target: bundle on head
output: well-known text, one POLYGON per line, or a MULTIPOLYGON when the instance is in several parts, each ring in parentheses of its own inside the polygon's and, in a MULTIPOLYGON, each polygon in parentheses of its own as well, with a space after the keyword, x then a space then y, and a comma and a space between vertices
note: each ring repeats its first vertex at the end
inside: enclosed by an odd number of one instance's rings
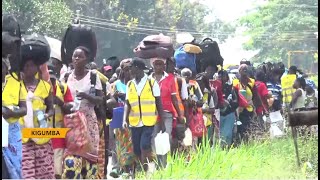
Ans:
POLYGON ((61 50, 61 58, 63 63, 66 64, 71 64, 73 52, 77 46, 83 46, 87 48, 92 52, 89 58, 90 61, 94 61, 94 59, 96 56, 97 48, 97 44, 95 32, 89 27, 84 25, 76 24, 74 25, 69 25, 69 26, 66 31, 64 37, 62 41, 61 50))
POLYGON ((33 34, 31 35, 25 35, 22 37, 21 50, 21 56, 22 62, 21 67, 23 67, 23 64, 28 60, 33 60, 35 64, 40 66, 50 60, 50 47, 45 37, 41 35, 37 34, 33 34))
POLYGON ((9 57, 10 65, 11 63, 11 68, 10 72, 18 72, 20 68, 20 63, 21 59, 20 54, 21 39, 21 35, 20 26, 15 17, 11 15, 3 15, 2 18, 2 57, 9 57))
POLYGON ((152 35, 145 37, 133 51, 134 53, 137 57, 145 59, 156 58, 156 57, 165 59, 170 58, 173 56, 174 50, 172 42, 170 37, 162 34, 158 34, 160 35, 152 35))
POLYGON ((212 40, 211 38, 205 38, 199 45, 202 51, 203 52, 198 55, 197 56, 196 60, 197 68, 197 72, 201 72, 205 71, 205 68, 210 65, 212 66, 216 66, 219 65, 223 66, 223 59, 220 53, 220 50, 217 42, 212 40))

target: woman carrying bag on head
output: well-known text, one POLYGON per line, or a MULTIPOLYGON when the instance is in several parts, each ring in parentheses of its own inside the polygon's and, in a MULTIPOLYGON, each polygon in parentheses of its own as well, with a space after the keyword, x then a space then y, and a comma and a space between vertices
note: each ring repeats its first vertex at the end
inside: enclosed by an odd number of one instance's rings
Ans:
MULTIPOLYGON (((93 59, 92 58, 90 50, 82 46, 78 46, 74 51, 72 57, 72 62, 74 66, 74 71, 69 75, 68 79, 67 84, 78 106, 78 110, 84 117, 88 133, 88 143, 90 144, 90 148, 84 152, 76 153, 70 149, 68 149, 68 141, 66 143, 67 146, 65 155, 64 164, 64 170, 62 176, 63 179, 96 179, 98 175, 98 159, 99 137, 99 130, 97 116, 95 112, 94 107, 102 103, 103 99, 103 95, 101 82, 98 75, 94 74, 94 71, 86 69, 86 64, 93 59), (92 82, 92 76, 96 75, 95 82, 92 82)), ((68 139, 68 133, 66 138, 68 139)), ((66 124, 66 118, 65 121, 66 124)))
MULTIPOLYGON (((25 128, 47 128, 52 127, 52 123, 51 119, 54 114, 52 90, 51 85, 47 82, 39 78, 40 66, 48 61, 50 57, 50 48, 46 40, 43 36, 36 34, 26 35, 21 46, 21 66, 23 75, 23 79, 21 82, 21 88, 20 97, 26 99, 27 111, 27 115, 20 119, 22 130, 25 128)), ((22 138, 23 147, 22 148, 22 175, 24 179, 40 178, 41 179, 54 179, 54 174, 53 151, 50 138, 22 138)))

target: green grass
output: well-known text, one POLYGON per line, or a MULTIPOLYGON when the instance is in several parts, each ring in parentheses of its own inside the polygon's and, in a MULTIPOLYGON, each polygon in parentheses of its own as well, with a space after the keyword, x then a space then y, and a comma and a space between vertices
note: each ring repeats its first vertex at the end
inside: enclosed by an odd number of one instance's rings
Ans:
POLYGON ((175 158, 171 156, 168 157, 168 167, 164 170, 157 171, 147 178, 141 174, 136 177, 140 179, 311 179, 318 178, 318 138, 313 138, 306 141, 299 140, 298 145, 299 146, 300 158, 302 162, 301 168, 297 168, 296 157, 292 138, 287 137, 282 139, 266 140, 263 142, 257 142, 247 145, 242 145, 236 148, 233 148, 228 151, 223 150, 219 148, 214 149, 207 146, 199 149, 197 153, 192 154, 191 161, 187 164, 185 161, 185 157, 179 156, 175 158), (311 167, 307 166, 310 162, 311 167))

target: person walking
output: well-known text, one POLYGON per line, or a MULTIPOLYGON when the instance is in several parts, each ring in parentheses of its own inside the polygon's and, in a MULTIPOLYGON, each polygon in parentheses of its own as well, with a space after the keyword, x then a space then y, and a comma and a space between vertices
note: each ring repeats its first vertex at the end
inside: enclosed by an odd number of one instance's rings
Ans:
POLYGON ((74 71, 69 75, 67 83, 68 86, 74 99, 79 99, 80 103, 79 111, 83 113, 86 119, 89 133, 90 134, 89 139, 93 147, 92 149, 80 156, 73 154, 66 149, 64 161, 64 168, 62 176, 63 179, 67 178, 68 179, 96 179, 98 176, 98 161, 99 135, 99 130, 97 116, 94 109, 96 105, 102 104, 103 99, 102 97, 103 95, 101 82, 97 74, 95 80, 95 86, 91 82, 91 77, 95 74, 90 70, 86 69, 86 64, 91 61, 90 56, 92 58, 90 50, 82 46, 78 46, 74 51, 72 57, 72 62, 74 66, 74 71))
MULTIPOLYGON (((22 71, 24 75, 24 78, 21 84, 21 93, 25 95, 27 107, 27 115, 20 121, 22 128, 44 128, 52 126, 52 121, 48 119, 54 115, 53 100, 52 89, 50 84, 42 79, 38 79, 36 75, 39 71, 39 67, 36 63, 36 59, 30 59, 22 58, 22 71)), ((46 179, 54 179, 54 170, 53 151, 50 138, 22 138, 23 147, 22 152, 22 174, 24 179, 31 179, 35 178, 46 179)))
POLYGON ((157 123, 161 128, 159 129, 165 132, 164 118, 163 115, 163 110, 160 95, 160 89, 159 85, 156 80, 147 76, 144 72, 146 68, 145 64, 142 59, 138 58, 134 58, 130 64, 130 75, 134 78, 127 83, 126 92, 126 102, 124 107, 123 128, 127 128, 128 124, 130 125, 131 129, 133 146, 135 155, 139 158, 140 162, 143 166, 143 168, 146 172, 148 169, 148 162, 153 162, 152 151, 152 136, 154 131, 154 127, 157 123), (157 117, 159 114, 160 118, 157 122, 157 117))
MULTIPOLYGON (((164 112, 163 114, 166 131, 169 135, 169 139, 171 144, 172 142, 172 133, 173 119, 177 117, 177 122, 181 124, 185 124, 184 120, 185 120, 183 112, 181 111, 179 107, 179 103, 177 97, 177 91, 174 76, 170 76, 165 72, 166 66, 166 61, 168 60, 161 58, 152 58, 150 63, 154 70, 154 72, 148 77, 153 78, 159 83, 161 94, 161 100, 163 107, 164 112)), ((167 155, 157 155, 158 162, 161 167, 165 169, 167 162, 167 155)), ((160 131, 161 127, 157 125, 155 127, 154 134, 154 138, 159 131, 160 131)), ((156 143, 158 142, 153 142, 156 143)))
POLYGON ((243 104, 239 104, 238 111, 239 120, 241 123, 241 125, 238 125, 237 129, 241 140, 248 143, 250 131, 250 124, 252 120, 254 113, 253 96, 254 90, 255 80, 249 77, 248 70, 248 65, 244 64, 240 64, 239 71, 240 79, 235 79, 233 82, 233 88, 235 88, 241 97, 238 97, 242 99, 245 104, 244 106, 240 106, 243 104))
MULTIPOLYGON (((54 106, 53 128, 63 128, 64 126, 63 121, 65 113, 66 114, 67 114, 71 113, 71 109, 73 106, 71 103, 73 102, 73 98, 69 88, 66 83, 61 82, 59 79, 60 75, 60 71, 62 67, 62 63, 61 60, 54 57, 51 57, 50 61, 51 61, 48 65, 48 69, 53 90, 54 106)), ((62 165, 65 146, 65 139, 63 138, 53 138, 52 141, 52 145, 54 153, 54 168, 55 178, 57 179, 61 179, 62 171, 62 165)))
POLYGON ((3 171, 3 173, 7 172, 7 176, 3 176, 3 178, 8 179, 22 179, 22 171, 21 173, 22 165, 22 141, 21 128, 19 122, 19 118, 23 117, 27 112, 25 96, 21 96, 21 85, 18 77, 16 73, 8 75, 7 74, 10 69, 10 63, 8 58, 2 56, 2 117, 9 123, 8 140, 8 146, 2 149, 3 166, 6 170, 3 171))

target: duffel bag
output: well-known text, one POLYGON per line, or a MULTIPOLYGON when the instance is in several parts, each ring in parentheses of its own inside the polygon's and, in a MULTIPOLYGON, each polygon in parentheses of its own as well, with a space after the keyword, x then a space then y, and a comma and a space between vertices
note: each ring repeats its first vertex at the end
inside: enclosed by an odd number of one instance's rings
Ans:
POLYGON ((192 72, 196 72, 196 55, 194 54, 188 53, 184 51, 184 47, 182 46, 176 50, 174 54, 174 58, 176 63, 176 67, 180 69, 185 68, 189 68, 192 72))
POLYGON ((68 65, 72 60, 73 51, 79 46, 83 46, 89 49, 90 51, 90 55, 89 60, 93 62, 95 57, 96 57, 97 48, 97 44, 95 32, 89 27, 88 26, 76 24, 77 25, 69 25, 69 26, 66 31, 62 41, 61 48, 61 58, 62 62, 68 65))
POLYGON ((220 49, 219 48, 218 43, 210 38, 206 38, 200 43, 200 47, 202 51, 197 57, 197 62, 199 63, 198 67, 198 71, 200 72, 204 72, 206 67, 209 66, 215 66, 219 65, 223 66, 223 59, 220 53, 220 49))
POLYGON ((160 35, 152 35, 145 37, 133 51, 136 56, 140 58, 147 59, 152 58, 156 58, 156 57, 165 59, 170 58, 173 56, 174 50, 172 42, 170 37, 169 36, 165 36, 162 34, 158 34, 160 35))
POLYGON ((48 42, 44 36, 35 33, 31 35, 24 35, 22 36, 21 51, 21 56, 22 60, 26 60, 30 59, 34 60, 35 64, 40 66, 48 61, 49 61, 51 51, 50 46, 48 43, 48 42))

